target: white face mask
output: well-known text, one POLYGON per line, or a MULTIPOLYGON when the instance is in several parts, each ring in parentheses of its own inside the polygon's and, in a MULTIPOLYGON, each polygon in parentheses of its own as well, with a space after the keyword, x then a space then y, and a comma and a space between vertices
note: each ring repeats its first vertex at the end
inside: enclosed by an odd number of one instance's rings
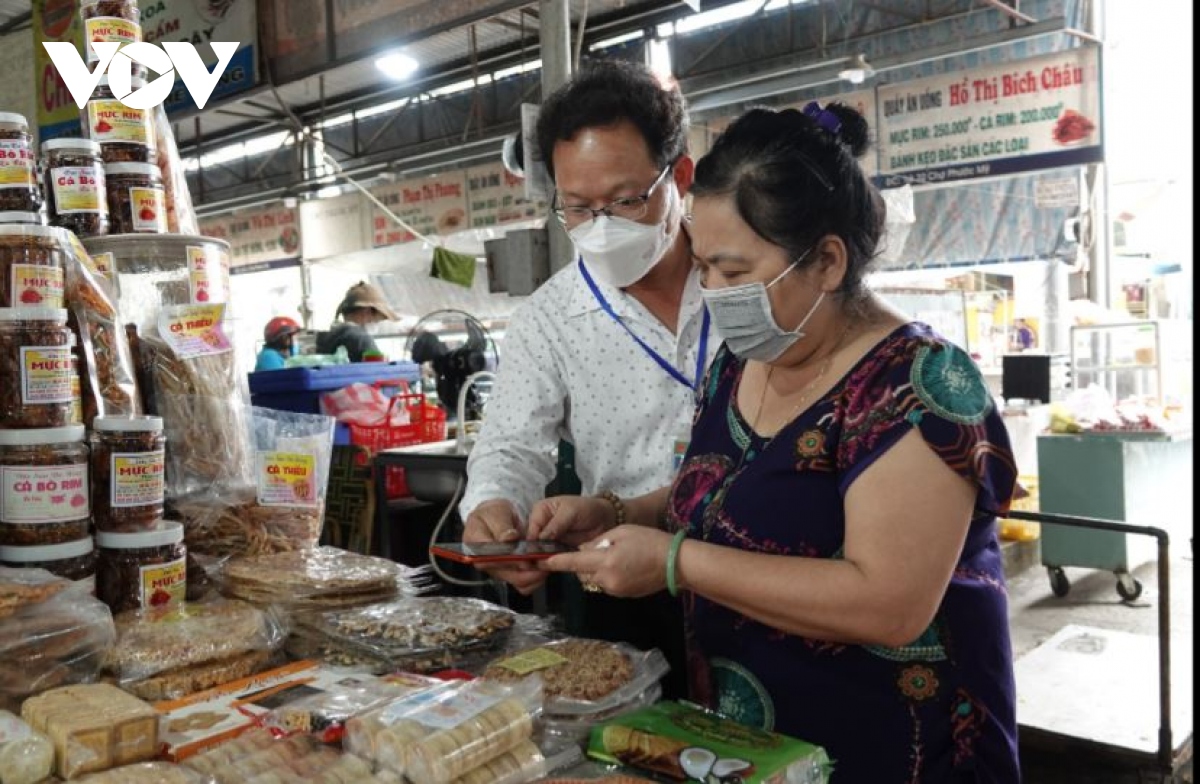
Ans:
MULTIPOLYGON (((664 220, 656 224, 647 225, 619 217, 599 216, 570 230, 569 235, 592 276, 617 288, 625 288, 642 279, 663 257, 674 242, 678 225, 672 230, 674 206, 673 202, 664 220)), ((669 197, 674 203, 676 190, 668 186, 669 197)))
POLYGON ((807 256, 806 252, 768 284, 756 282, 719 289, 702 288, 701 292, 714 324, 731 351, 741 359, 773 362, 805 334, 803 330, 825 297, 824 291, 798 325, 791 331, 782 329, 773 316, 768 290, 799 264, 807 256))

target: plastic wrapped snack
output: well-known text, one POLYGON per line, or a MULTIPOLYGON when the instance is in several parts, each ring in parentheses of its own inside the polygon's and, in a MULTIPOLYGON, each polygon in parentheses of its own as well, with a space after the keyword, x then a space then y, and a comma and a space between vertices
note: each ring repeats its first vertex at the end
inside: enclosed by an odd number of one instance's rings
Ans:
POLYGON ((639 697, 660 680, 669 670, 669 664, 659 650, 644 652, 625 644, 574 638, 569 638, 532 647, 518 653, 498 658, 483 673, 484 677, 505 681, 515 681, 536 674, 542 679, 546 701, 545 714, 557 716, 590 716, 612 710, 639 697))
POLYGON ((25 701, 21 709, 21 718, 51 739, 55 748, 56 772, 61 778, 72 779, 80 775, 152 759, 158 752, 158 714, 151 706, 114 686, 106 684, 88 684, 62 687, 38 694, 25 701))
POLYGON ((286 696, 262 720, 262 725, 276 735, 283 737, 297 733, 308 734, 325 743, 339 743, 343 737, 345 723, 354 717, 387 703, 440 685, 441 681, 406 673, 398 673, 386 680, 367 676, 348 676, 335 682, 318 686, 306 685, 296 689, 297 693, 290 698, 286 696))
POLYGON ((316 613, 300 613, 295 617, 296 624, 316 631, 334 639, 345 641, 388 658, 401 657, 433 651, 455 651, 496 644, 512 631, 516 614, 502 607, 477 599, 450 597, 407 597, 402 599, 344 610, 333 610, 316 613))
POLYGON ((146 379, 142 392, 148 412, 163 417, 167 439, 167 498, 185 498, 201 493, 212 498, 253 486, 253 450, 249 417, 249 389, 240 353, 248 349, 228 339, 236 317, 230 305, 229 244, 217 239, 185 235, 150 234, 91 237, 85 245, 93 255, 111 257, 120 312, 139 349, 134 357, 138 379, 146 379))
POLYGON ((168 232, 175 234, 199 234, 197 217, 187 184, 185 172, 173 132, 164 107, 161 103, 151 111, 155 132, 157 163, 161 173, 167 210, 167 222, 168 232))
POLYGON ((382 558, 363 555, 327 546, 309 549, 230 559, 219 574, 222 594, 259 604, 278 604, 295 608, 319 608, 367 604, 426 589, 432 585, 426 569, 413 569, 382 558))
POLYGON ((106 651, 115 639, 112 617, 106 605, 88 593, 82 585, 58 578, 41 569, 20 570, 0 568, 0 602, 5 602, 7 597, 19 597, 10 614, 0 619, 0 707, 16 710, 23 699, 46 689, 93 680, 99 671, 106 651))
POLYGON ((626 702, 606 710, 584 715, 557 715, 543 714, 541 721, 542 736, 546 738, 586 744, 592 728, 595 724, 615 719, 659 702, 662 698, 662 688, 660 683, 656 682, 645 691, 626 702))
POLYGON ((50 776, 54 766, 54 746, 44 734, 35 730, 11 712, 0 710, 0 784, 36 784, 50 776))
POLYGON ((265 729, 256 729, 186 760, 183 765, 194 771, 210 776, 219 784, 296 784, 315 782, 319 784, 343 784, 347 782, 366 784, 400 784, 400 779, 385 772, 372 774, 371 765, 364 760, 322 745, 306 735, 296 735, 283 739, 276 739, 265 729))
POLYGON ((134 610, 118 615, 115 621, 118 638, 105 660, 105 671, 117 679, 123 688, 145 699, 154 701, 174 699, 253 674, 269 662, 270 654, 281 647, 286 635, 283 621, 275 611, 260 609, 247 603, 219 598, 208 601, 188 604, 175 608, 151 608, 134 610))
POLYGON ((348 751, 373 761, 383 768, 406 777, 415 784, 447 784, 515 749, 532 737, 534 717, 541 711, 541 683, 527 680, 510 686, 479 680, 452 683, 402 699, 353 719, 347 723, 344 745, 348 751))
POLYGON ((186 768, 167 762, 147 762, 128 765, 102 772, 87 775, 76 780, 83 784, 215 784, 215 779, 186 768))
POLYGON ((745 784, 776 784, 784 781, 799 784, 827 784, 832 766, 825 751, 819 747, 793 738, 737 723, 718 714, 679 702, 662 702, 601 724, 593 729, 588 748, 589 756, 604 763, 619 764, 674 780, 708 780, 717 769, 736 773, 745 784))
POLYGON ((454 780, 453 784, 524 784, 546 773, 546 759, 536 744, 531 741, 524 741, 515 748, 454 780))
POLYGON ((111 283, 99 269, 76 237, 61 229, 61 242, 67 252, 65 266, 66 302, 71 317, 70 324, 78 334, 81 357, 81 396, 84 424, 90 424, 96 416, 136 416, 144 413, 133 356, 127 334, 119 322, 117 299, 111 283))
POLYGON ((0 620, 16 614, 24 608, 43 602, 71 586, 71 582, 40 568, 20 568, 0 567, 0 620))
POLYGON ((324 499, 318 499, 312 507, 292 507, 266 506, 259 503, 252 488, 218 498, 210 498, 200 495, 171 503, 173 515, 184 523, 188 549, 211 556, 260 555, 310 548, 319 541, 324 519, 324 499))

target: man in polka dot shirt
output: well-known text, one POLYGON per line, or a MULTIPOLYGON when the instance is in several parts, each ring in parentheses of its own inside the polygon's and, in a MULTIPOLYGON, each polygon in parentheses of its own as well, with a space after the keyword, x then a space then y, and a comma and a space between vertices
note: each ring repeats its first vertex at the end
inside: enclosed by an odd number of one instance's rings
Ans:
MULTIPOLYGON (((596 60, 544 102, 538 122, 538 142, 556 186, 552 209, 575 243, 580 259, 555 275, 512 315, 504 342, 505 356, 481 433, 468 461, 468 487, 459 510, 466 520, 465 542, 512 541, 524 536, 530 511, 556 473, 555 451, 561 439, 575 446, 576 469, 585 495, 606 495, 619 515, 621 498, 644 494, 672 481, 675 450, 686 441, 694 405, 694 392, 719 343, 704 310, 684 219, 684 198, 692 182, 694 166, 686 151, 686 105, 677 88, 665 88, 643 65, 596 60)), ((665 690, 681 697, 684 671, 681 612, 677 602, 666 595, 631 601, 587 592, 582 621, 589 636, 663 649, 679 679, 665 682, 665 690)), ((525 595, 542 585, 546 574, 530 567, 493 572, 525 595)))

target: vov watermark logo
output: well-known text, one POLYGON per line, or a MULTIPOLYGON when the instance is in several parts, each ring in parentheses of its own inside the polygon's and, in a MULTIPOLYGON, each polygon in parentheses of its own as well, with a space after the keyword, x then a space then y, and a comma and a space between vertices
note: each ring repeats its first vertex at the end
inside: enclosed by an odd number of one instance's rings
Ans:
POLYGON ((204 108, 238 48, 238 42, 210 42, 218 61, 214 69, 209 72, 194 44, 182 42, 163 42, 162 47, 144 42, 125 44, 110 41, 90 43, 98 59, 95 70, 90 71, 75 45, 68 42, 44 42, 44 46, 79 108, 83 110, 95 91, 101 77, 107 72, 110 90, 119 101, 129 108, 145 110, 162 104, 172 91, 176 71, 199 110, 204 108), (131 85, 134 62, 161 76, 135 91, 131 85))

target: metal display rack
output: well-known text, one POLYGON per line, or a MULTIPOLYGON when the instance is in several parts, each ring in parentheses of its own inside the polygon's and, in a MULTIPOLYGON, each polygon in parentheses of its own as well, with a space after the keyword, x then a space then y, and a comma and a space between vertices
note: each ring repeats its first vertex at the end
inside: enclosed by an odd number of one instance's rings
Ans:
MULTIPOLYGON (((1175 743, 1172 724, 1172 708, 1171 645, 1169 539, 1168 532, 1157 527, 1132 525, 1123 522, 1057 514, 1021 511, 1009 511, 1005 517, 1030 522, 1116 534, 1153 537, 1157 544, 1157 564, 1156 579, 1158 595, 1157 618, 1157 666, 1159 721, 1157 749, 1152 753, 1108 743, 1098 744, 1073 734, 1067 729, 1060 731, 1039 727, 1020 726, 1022 743, 1054 750, 1059 753, 1077 751, 1101 755, 1129 768, 1136 769, 1144 781, 1149 773, 1151 781, 1170 782, 1192 757, 1192 734, 1190 727, 1182 743, 1175 743)), ((1113 673, 1113 677, 1121 677, 1122 673, 1113 673)))

